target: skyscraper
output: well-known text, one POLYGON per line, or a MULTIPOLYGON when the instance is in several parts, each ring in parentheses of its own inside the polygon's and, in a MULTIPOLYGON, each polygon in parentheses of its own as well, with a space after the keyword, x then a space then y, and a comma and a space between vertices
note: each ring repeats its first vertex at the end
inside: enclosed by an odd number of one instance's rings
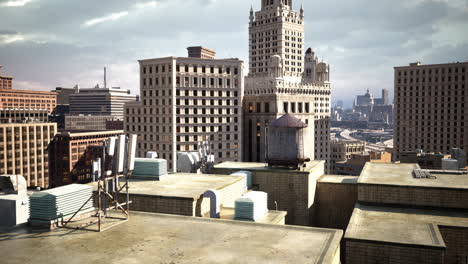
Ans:
POLYGON ((395 139, 394 146, 398 159, 401 152, 410 151, 421 149, 426 152, 445 153, 450 153, 451 148, 460 148, 468 152, 468 62, 430 65, 423 65, 418 62, 402 67, 395 67, 394 83, 395 87, 395 139))
POLYGON ((69 95, 70 114, 75 115, 81 114, 90 115, 106 115, 110 116, 123 117, 124 107, 125 103, 135 101, 137 100, 137 95, 130 95, 130 90, 125 90, 118 87, 113 87, 111 88, 107 87, 101 88, 97 86, 94 88, 77 88, 75 93, 69 95))
POLYGON ((139 135, 137 151, 138 156, 144 156, 147 151, 157 151, 160 157, 168 160, 169 167, 175 171, 177 167, 176 160, 176 152, 197 151, 198 143, 202 141, 209 141, 216 163, 224 161, 238 161, 242 160, 241 143, 242 130, 241 113, 241 101, 243 93, 243 61, 236 59, 214 59, 214 52, 200 47, 192 47, 188 49, 190 57, 171 57, 140 60, 140 89, 141 101, 127 105, 125 115, 125 132, 139 135))
POLYGON ((245 93, 243 105, 244 121, 244 161, 265 161, 265 129, 271 121, 285 114, 290 113, 307 124, 314 127, 311 131, 312 135, 305 135, 306 140, 305 153, 314 153, 312 159, 329 160, 330 101, 331 87, 329 82, 330 66, 317 58, 314 51, 310 48, 304 54, 304 11, 302 7, 299 12, 293 10, 292 1, 282 0, 262 1, 260 11, 254 13, 253 9, 250 10, 249 37, 249 47, 250 71, 245 80, 245 93))

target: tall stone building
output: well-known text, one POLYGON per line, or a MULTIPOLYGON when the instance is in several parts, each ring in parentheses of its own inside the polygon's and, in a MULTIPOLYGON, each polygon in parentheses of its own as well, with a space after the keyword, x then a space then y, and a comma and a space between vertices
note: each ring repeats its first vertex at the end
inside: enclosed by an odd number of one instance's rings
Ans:
POLYGON ((401 152, 412 151, 422 148, 425 152, 444 153, 450 153, 451 148, 460 148, 468 152, 468 62, 430 65, 422 65, 420 62, 401 67, 395 67, 395 134, 394 147, 398 160, 401 152))
POLYGON ((261 10, 254 13, 252 8, 250 12, 249 35, 249 47, 250 71, 245 80, 245 94, 243 103, 244 125, 244 161, 261 162, 265 160, 265 147, 266 129, 271 121, 287 113, 291 114, 314 128, 310 130, 313 135, 304 135, 309 139, 305 146, 306 152, 313 153, 315 157, 308 158, 320 160, 329 160, 330 99, 331 89, 329 78, 330 66, 317 58, 313 50, 309 48, 304 54, 304 11, 301 7, 299 12, 292 10, 292 1, 278 0, 270 0, 262 1, 261 10))
POLYGON ((242 157, 241 140, 242 132, 242 114, 241 103, 243 92, 243 61, 236 59, 214 59, 213 51, 199 47, 190 47, 189 52, 189 57, 169 57, 143 60, 139 61, 140 65, 140 102, 126 105, 124 127, 126 133, 138 134, 137 154, 142 157, 148 151, 158 151, 160 157, 168 160, 169 167, 176 171, 176 152, 197 151, 198 143, 202 141, 209 141, 216 163, 224 161, 240 161, 242 157))

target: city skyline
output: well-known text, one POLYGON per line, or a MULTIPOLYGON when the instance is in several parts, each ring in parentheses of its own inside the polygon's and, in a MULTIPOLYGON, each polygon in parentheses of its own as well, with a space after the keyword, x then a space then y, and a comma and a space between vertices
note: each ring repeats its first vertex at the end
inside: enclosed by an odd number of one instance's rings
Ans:
MULTIPOLYGON (((247 63, 248 59, 248 7, 251 3, 256 11, 261 4, 257 1, 246 1, 242 4, 224 1, 184 1, 185 9, 178 9, 179 1, 122 1, 106 5, 86 4, 81 1, 76 7, 73 2, 66 5, 56 1, 35 0, 22 1, 0 1, 0 16, 6 18, 0 30, 0 56, 4 74, 15 76, 15 87, 19 89, 51 90, 58 86, 73 86, 78 83, 83 87, 93 87, 97 83, 102 84, 102 66, 108 66, 110 85, 130 89, 137 95, 139 88, 138 59, 143 57, 162 57, 172 54, 183 55, 187 45, 202 45, 220 51, 218 58, 237 57, 247 63)), ((415 0, 411 1, 386 1, 375 3, 364 1, 337 4, 333 1, 319 4, 314 1, 303 3, 306 23, 306 47, 312 47, 328 63, 335 65, 331 73, 333 104, 338 100, 344 100, 346 107, 353 103, 348 99, 366 88, 376 95, 382 88, 393 89, 393 67, 406 65, 410 62, 421 60, 424 64, 441 63, 468 59, 464 53, 468 46, 468 37, 460 34, 468 22, 468 3, 464 1, 435 1, 415 0)), ((294 1, 294 9, 299 9, 302 2, 294 1)))

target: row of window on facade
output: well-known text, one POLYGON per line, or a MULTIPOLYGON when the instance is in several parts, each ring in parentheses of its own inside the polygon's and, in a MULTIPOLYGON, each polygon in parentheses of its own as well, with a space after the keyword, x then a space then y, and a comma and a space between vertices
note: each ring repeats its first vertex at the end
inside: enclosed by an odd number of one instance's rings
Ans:
POLYGON ((399 84, 404 83, 404 84, 409 83, 414 83, 412 82, 419 83, 420 81, 423 83, 427 82, 426 81, 430 83, 433 82, 452 82, 465 81, 465 77, 464 75, 462 76, 454 76, 452 80, 452 76, 448 76, 446 79, 445 76, 439 77, 441 78, 437 77, 431 78, 433 77, 424 78, 424 77, 420 79, 421 78, 398 78, 398 82, 399 84))
MULTIPOLYGON (((225 133, 234 132, 238 132, 239 130, 237 125, 233 126, 224 124, 223 125, 213 126, 195 126, 197 125, 183 126, 184 127, 178 126, 176 128, 176 133, 199 133, 203 132, 212 133, 216 133, 227 132, 225 133)), ((166 133, 172 133, 172 126, 155 126, 153 130, 153 126, 137 125, 126 125, 127 131, 140 131, 143 133, 147 132, 166 133)))
MULTIPOLYGON (((269 71, 269 69, 267 68, 260 68, 257 66, 250 71, 253 73, 268 73, 269 71)), ((298 67, 297 68, 291 67, 285 67, 285 71, 288 72, 295 72, 300 73, 302 72, 302 68, 298 67)))
POLYGON ((234 97, 238 97, 238 91, 234 91, 231 95, 231 91, 220 91, 216 92, 212 90, 182 90, 178 89, 176 92, 176 96, 181 96, 190 97, 195 96, 195 97, 199 96, 206 97, 231 97, 232 94, 233 96, 234 97))
MULTIPOLYGON (((185 77, 184 76, 183 81, 184 86, 188 87, 193 86, 198 86, 200 85, 206 87, 209 79, 209 85, 210 87, 214 87, 216 83, 216 79, 214 78, 207 78, 201 77, 203 78, 193 77, 185 77)), ((231 88, 231 79, 225 78, 218 78, 218 79, 217 83, 218 87, 222 87, 226 86, 227 88, 231 88)), ((237 88, 239 84, 238 79, 234 79, 234 83, 233 88, 237 88)), ((181 85, 181 77, 177 77, 176 79, 176 83, 177 85, 181 85)))
MULTIPOLYGON (((227 106, 227 105, 220 108, 189 108, 183 107, 185 108, 176 107, 176 114, 184 114, 188 115, 192 114, 195 115, 200 114, 207 115, 205 114, 218 115, 229 115, 233 114, 238 115, 238 107, 233 108, 233 106, 227 106), (219 109, 216 111, 214 110, 219 109)), ((154 108, 153 106, 148 108, 143 108, 143 111, 140 110, 140 108, 136 109, 132 108, 127 108, 126 111, 127 117, 126 121, 130 123, 129 115, 145 115, 149 114, 150 115, 157 114, 157 115, 161 114, 165 115, 166 113, 171 115, 171 109, 164 107, 160 108, 158 107, 154 108)), ((142 117, 145 121, 146 124, 146 117, 142 117)), ((149 116, 150 120, 153 118, 149 116)), ((164 103, 164 98, 163 101, 164 103)), ((158 118, 160 117, 155 117, 158 118)))
POLYGON ((180 100, 182 99, 176 99, 176 105, 179 106, 195 106, 199 105, 204 106, 230 106, 232 105, 237 106, 238 104, 238 100, 227 100, 217 99, 219 100, 212 99, 206 100, 208 99, 199 99, 201 100, 195 99, 186 99, 180 100))
POLYGON ((194 65, 194 66, 187 65, 183 66, 178 65, 176 66, 177 72, 181 72, 190 73, 188 72, 199 73, 222 74, 224 73, 228 75, 232 73, 235 75, 238 75, 239 71, 237 67, 233 67, 233 72, 230 67, 226 67, 226 68, 217 66, 219 67, 209 66, 210 67, 204 66, 198 66, 194 65))
POLYGON ((466 72, 466 68, 464 67, 458 67, 450 68, 452 67, 448 68, 434 69, 408 70, 402 71, 398 71, 398 76, 407 76, 408 74, 411 75, 417 75, 424 74, 422 75, 429 74, 441 74, 450 73, 448 74, 455 73, 464 73, 466 72))
POLYGON ((226 123, 231 123, 232 120, 236 123, 238 122, 238 117, 233 117, 235 118, 231 119, 231 117, 191 117, 193 118, 188 117, 180 118, 182 117, 177 117, 176 119, 176 123, 179 124, 206 124, 207 122, 214 123, 216 122, 221 124, 226 123))
MULTIPOLYGON (((280 18, 276 17, 274 18, 252 22, 252 26, 254 26, 266 24, 270 24, 273 22, 278 22, 280 18)), ((299 24, 303 24, 303 21, 299 19, 293 19, 286 17, 282 17, 281 21, 282 21, 299 24)))
MULTIPOLYGON (((418 88, 420 88, 416 86, 415 92, 413 95, 413 87, 410 87, 409 91, 410 91, 408 94, 406 89, 398 89, 398 93, 397 94, 399 97, 403 95, 404 97, 408 96, 412 96, 414 95, 418 97, 421 96, 426 96, 432 97, 433 95, 438 98, 438 96, 453 96, 458 97, 459 93, 459 91, 462 97, 465 95, 464 86, 463 84, 463 89, 459 90, 457 85, 453 86, 456 90, 453 91, 449 90, 445 90, 438 87, 427 87, 431 90, 425 89, 425 87, 420 87, 423 89, 419 90, 418 88), (401 91, 405 92, 402 95, 401 91), (421 93, 418 92, 421 91, 421 93), (442 91, 437 91, 440 90, 442 91)), ((448 89, 450 89, 450 86, 447 86, 448 89)))

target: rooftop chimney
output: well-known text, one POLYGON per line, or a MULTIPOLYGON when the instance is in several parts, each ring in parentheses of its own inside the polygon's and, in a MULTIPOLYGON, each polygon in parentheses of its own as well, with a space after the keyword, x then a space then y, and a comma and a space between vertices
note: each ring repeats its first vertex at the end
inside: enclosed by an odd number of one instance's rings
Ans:
POLYGON ((216 52, 212 50, 199 46, 195 46, 197 47, 189 47, 187 48, 188 52, 188 57, 192 58, 211 59, 215 59, 216 52))

